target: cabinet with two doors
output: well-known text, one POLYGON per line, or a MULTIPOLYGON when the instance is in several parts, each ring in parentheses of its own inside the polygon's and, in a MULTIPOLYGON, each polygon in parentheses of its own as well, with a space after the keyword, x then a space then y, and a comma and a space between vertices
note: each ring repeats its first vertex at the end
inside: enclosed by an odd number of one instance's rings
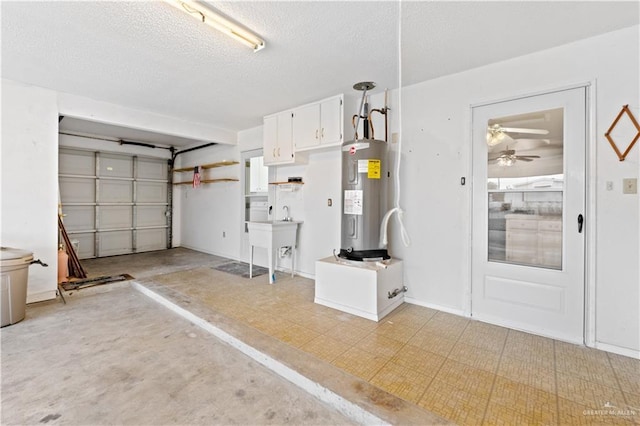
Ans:
POLYGON ((314 148, 341 145, 343 140, 343 129, 344 125, 343 106, 343 96, 336 96, 325 100, 300 107, 294 110, 293 123, 293 137, 296 151, 309 150, 314 148))
POLYGON ((296 152, 307 151, 334 146, 339 146, 343 143, 344 115, 343 95, 339 95, 327 99, 264 117, 263 138, 264 165, 290 164, 296 161, 296 152))

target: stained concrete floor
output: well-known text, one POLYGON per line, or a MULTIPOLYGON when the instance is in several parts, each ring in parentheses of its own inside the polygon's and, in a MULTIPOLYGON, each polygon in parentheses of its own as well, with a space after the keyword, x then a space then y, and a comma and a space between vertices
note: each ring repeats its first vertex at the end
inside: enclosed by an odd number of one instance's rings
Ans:
MULTIPOLYGON (((200 328, 156 303, 133 288, 128 281, 67 293, 67 305, 58 300, 29 305, 25 321, 1 329, 1 425, 48 424, 92 425, 109 424, 143 425, 188 424, 352 424, 349 419, 200 328)), ((203 260, 191 251, 168 251, 168 262, 143 265, 154 258, 153 254, 143 255, 135 263, 139 269, 115 272, 142 275, 175 271, 203 260)), ((116 268, 125 257, 86 262, 89 270, 100 275, 109 269, 100 270, 102 262, 116 268)), ((207 262, 220 260, 207 256, 207 262)))
POLYGON ((313 281, 278 273, 277 285, 268 285, 266 276, 249 280, 213 269, 230 260, 181 248, 166 251, 83 261, 90 276, 131 274, 135 280, 65 292, 69 305, 57 301, 28 305, 26 321, 2 329, 2 424, 349 424, 470 424, 640 424, 637 413, 640 377, 637 360, 522 333, 411 305, 402 305, 382 322, 376 323, 313 304, 313 281), (630 407, 632 413, 600 413, 598 408, 630 407))

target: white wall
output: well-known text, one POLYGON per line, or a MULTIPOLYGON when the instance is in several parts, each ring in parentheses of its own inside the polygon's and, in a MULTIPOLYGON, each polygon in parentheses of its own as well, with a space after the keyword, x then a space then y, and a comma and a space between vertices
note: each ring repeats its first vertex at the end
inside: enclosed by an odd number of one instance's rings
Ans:
POLYGON ((469 295, 471 186, 460 186, 460 177, 470 175, 471 105, 588 82, 596 82, 595 116, 591 176, 596 218, 590 218, 594 233, 590 246, 595 255, 590 269, 595 291, 595 325, 597 346, 637 356, 640 349, 639 285, 640 277, 638 262, 640 256, 639 195, 624 195, 621 191, 622 178, 639 176, 640 146, 636 146, 624 162, 619 161, 603 135, 623 105, 630 104, 636 115, 640 113, 639 62, 638 51, 639 30, 637 26, 549 50, 407 87, 401 91, 402 153, 402 205, 406 211, 406 224, 412 239, 412 246, 406 250, 399 241, 397 226, 393 226, 392 255, 404 259, 407 295, 412 301, 462 313, 468 310, 469 295), (614 181, 614 191, 605 191, 605 181, 614 181))
MULTIPOLYGON (((241 181, 204 184, 195 189, 190 185, 174 185, 174 203, 179 203, 180 213, 179 222, 181 230, 179 240, 174 244, 207 253, 239 260, 241 239, 242 194, 241 181)), ((240 152, 237 146, 227 145, 216 145, 214 146, 189 152, 178 156, 178 163, 176 167, 190 167, 227 160, 240 161, 240 152)), ((202 174, 202 179, 229 178, 240 179, 241 164, 205 170, 202 174)), ((189 181, 194 177, 192 172, 174 173, 174 180, 189 181)))
POLYGON ((238 132, 237 138, 239 151, 243 152, 263 148, 263 126, 259 126, 252 128, 248 129, 238 132))
MULTIPOLYGON (((308 157, 308 164, 302 165, 277 166, 275 181, 286 181, 290 177, 302 177, 304 185, 290 187, 296 190, 290 191, 288 186, 280 186, 275 189, 273 200, 274 212, 273 219, 281 219, 284 215, 283 206, 288 206, 290 216, 295 220, 304 221, 299 230, 299 246, 295 269, 300 274, 313 277, 315 273, 315 261, 332 255, 334 249, 339 251, 340 245, 341 211, 341 153, 339 147, 334 147, 327 151, 307 153, 308 157), (328 199, 332 199, 332 206, 328 206, 328 199)), ((291 258, 278 259, 278 265, 288 270, 290 266, 291 258)))
MULTIPOLYGON (((28 287, 28 303, 54 298, 57 287, 57 250, 58 230, 57 226, 58 180, 58 116, 63 115, 127 127, 206 141, 236 143, 237 133, 205 124, 195 123, 81 97, 26 85, 2 78, 2 146, 0 163, 2 167, 1 222, 1 232, 0 239, 3 246, 13 246, 33 251, 35 256, 50 264, 49 268, 31 266, 28 287)), ((86 142, 68 140, 69 147, 86 142)))
POLYGON ((1 163, 1 228, 0 245, 33 251, 35 259, 39 258, 50 266, 46 269, 36 265, 29 267, 28 294, 28 301, 33 302, 54 298, 57 285, 57 219, 58 189, 57 181, 58 165, 58 149, 57 140, 58 118, 56 93, 47 90, 15 84, 2 80, 2 126, 1 163))
POLYGON ((118 153, 148 157, 170 159, 171 155, 169 150, 161 149, 154 149, 131 145, 121 145, 116 142, 111 142, 88 137, 60 134, 58 137, 58 143, 60 148, 80 149, 94 151, 118 153))

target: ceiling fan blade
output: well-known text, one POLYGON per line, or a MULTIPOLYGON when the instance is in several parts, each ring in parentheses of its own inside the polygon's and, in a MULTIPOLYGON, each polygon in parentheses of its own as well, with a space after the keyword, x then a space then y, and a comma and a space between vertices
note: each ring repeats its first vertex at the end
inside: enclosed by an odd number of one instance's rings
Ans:
POLYGON ((545 129, 539 129, 519 128, 505 127, 501 127, 502 130, 506 132, 517 133, 537 134, 546 135, 550 132, 549 131, 545 129))
POLYGON ((524 158, 532 159, 536 159, 541 158, 540 156, 536 155, 525 155, 519 156, 521 155, 516 155, 519 159, 524 158))
POLYGON ((504 143, 510 144, 516 141, 513 138, 501 129, 499 128, 489 128, 487 135, 487 144, 490 146, 495 146, 504 143))
POLYGON ((516 160, 519 161, 521 161, 530 162, 534 160, 529 158, 524 157, 516 156, 516 160))

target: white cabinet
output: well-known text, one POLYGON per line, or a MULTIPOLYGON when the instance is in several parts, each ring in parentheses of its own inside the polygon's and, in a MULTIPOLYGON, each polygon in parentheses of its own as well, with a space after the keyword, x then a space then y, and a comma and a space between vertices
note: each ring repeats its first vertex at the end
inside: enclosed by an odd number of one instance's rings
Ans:
POLYGON ((295 159, 293 148, 292 131, 292 111, 286 111, 280 113, 264 117, 263 139, 264 155, 264 164, 269 165, 293 163, 295 159))
POLYGON ((264 160, 262 156, 250 158, 249 185, 249 193, 263 193, 268 191, 268 168, 264 166, 264 160))
POLYGON ((510 214, 505 216, 506 220, 506 261, 513 263, 559 269, 562 264, 562 224, 561 217, 517 214, 510 214))
POLYGON ((296 151, 303 151, 320 147, 335 146, 341 145, 343 141, 344 116, 343 111, 343 96, 339 95, 322 101, 310 104, 294 109, 293 116, 293 140, 296 151))
POLYGON ((321 128, 320 132, 321 138, 321 145, 327 146, 332 145, 341 145, 343 142, 344 116, 343 96, 341 95, 326 100, 320 103, 321 115, 321 128))
POLYGON ((320 104, 316 103, 298 108, 294 110, 293 125, 293 138, 296 151, 303 149, 311 148, 319 146, 320 142, 320 104))

